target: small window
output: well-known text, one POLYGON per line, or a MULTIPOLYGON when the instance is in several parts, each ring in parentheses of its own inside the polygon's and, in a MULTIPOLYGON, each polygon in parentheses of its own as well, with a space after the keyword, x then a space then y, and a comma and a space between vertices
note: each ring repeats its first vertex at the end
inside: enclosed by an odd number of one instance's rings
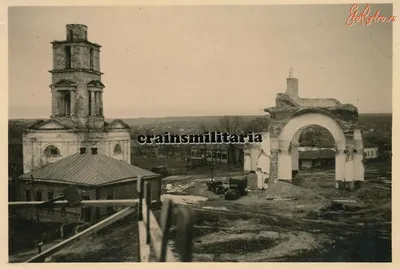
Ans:
POLYGON ((115 155, 122 154, 122 149, 120 145, 118 144, 116 144, 114 148, 114 153, 115 155))
POLYGON ((42 192, 40 191, 36 191, 36 201, 42 201, 42 192))
POLYGON ((26 202, 27 201, 31 201, 31 191, 30 190, 26 190, 25 193, 26 202))
POLYGON ((50 200, 54 199, 54 192, 52 191, 48 191, 47 196, 48 196, 48 200, 50 200))
POLYGON ((73 38, 73 31, 71 30, 69 30, 69 40, 72 40, 73 38))
POLYGON ((66 46, 65 49, 65 69, 71 69, 71 48, 70 46, 66 46))
POLYGON ((90 70, 93 70, 94 68, 94 52, 93 48, 90 48, 90 70))
POLYGON ((51 145, 47 147, 46 148, 44 152, 44 155, 47 157, 59 157, 60 155, 59 149, 55 146, 51 145))
POLYGON ((222 159, 225 160, 227 159, 227 155, 226 154, 222 154, 222 159))

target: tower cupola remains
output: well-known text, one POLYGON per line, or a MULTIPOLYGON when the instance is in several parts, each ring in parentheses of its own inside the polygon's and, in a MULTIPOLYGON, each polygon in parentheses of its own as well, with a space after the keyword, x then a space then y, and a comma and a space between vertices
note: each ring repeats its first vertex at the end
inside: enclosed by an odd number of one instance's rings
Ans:
POLYGON ((87 27, 86 25, 78 24, 69 24, 66 26, 67 32, 67 40, 87 40, 87 27))
POLYGON ((26 173, 69 156, 78 152, 90 152, 91 148, 96 148, 96 152, 130 163, 130 127, 121 120, 116 119, 109 123, 105 122, 103 110, 103 94, 105 86, 102 82, 102 73, 100 69, 100 50, 101 46, 88 40, 88 26, 81 24, 67 24, 65 30, 65 40, 51 42, 53 55, 53 63, 50 71, 52 82, 50 86, 52 98, 51 114, 49 120, 41 120, 29 126, 23 136, 24 173, 26 173))

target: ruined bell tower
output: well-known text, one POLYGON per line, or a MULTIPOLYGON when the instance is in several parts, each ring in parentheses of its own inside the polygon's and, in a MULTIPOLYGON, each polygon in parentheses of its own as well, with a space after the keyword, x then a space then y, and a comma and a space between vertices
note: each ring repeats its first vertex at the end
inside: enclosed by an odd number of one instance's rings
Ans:
POLYGON ((66 27, 66 40, 52 42, 53 56, 53 69, 49 71, 52 75, 52 84, 50 85, 52 97, 52 112, 51 117, 61 122, 71 122, 78 126, 85 126, 92 129, 99 129, 104 127, 103 102, 103 90, 105 86, 101 81, 102 74, 100 70, 100 50, 101 46, 92 42, 88 41, 88 30, 87 26, 80 24, 68 24, 66 27))
POLYGON ((109 123, 105 121, 103 110, 103 91, 105 87, 101 80, 103 74, 100 70, 100 50, 101 46, 88 40, 88 27, 81 24, 67 24, 66 29, 66 37, 64 41, 52 41, 53 60, 52 69, 50 70, 52 83, 50 84, 52 99, 50 120, 39 120, 24 130, 23 141, 24 174, 26 173, 80 152, 83 147, 88 152, 92 152, 91 148, 96 148, 95 152, 106 155, 125 162, 130 163, 130 127, 120 119, 115 119, 109 123))

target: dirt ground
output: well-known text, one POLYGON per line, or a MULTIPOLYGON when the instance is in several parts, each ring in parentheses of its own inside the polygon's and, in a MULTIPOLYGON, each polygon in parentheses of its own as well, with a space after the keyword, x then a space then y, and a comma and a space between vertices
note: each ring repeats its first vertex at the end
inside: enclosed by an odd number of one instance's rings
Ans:
POLYGON ((249 191, 248 195, 235 201, 226 201, 221 197, 207 190, 204 182, 206 178, 195 180, 190 180, 187 189, 182 190, 186 180, 180 182, 175 179, 172 185, 180 185, 181 194, 202 196, 207 197, 207 201, 194 203, 190 206, 197 212, 196 231, 194 253, 194 260, 204 262, 208 261, 218 262, 297 261, 391 261, 391 188, 381 183, 365 183, 363 188, 352 192, 337 190, 334 185, 334 171, 313 171, 300 173, 300 187, 282 181, 272 185, 266 190, 249 191), (340 203, 334 203, 333 200, 352 200, 345 206, 340 203))
MULTIPOLYGON (((163 198, 169 198, 178 203, 189 205, 196 213, 193 257, 195 262, 213 262, 316 261, 325 262, 334 261, 343 262, 350 261, 354 262, 391 261, 391 187, 382 183, 365 181, 363 188, 352 192, 334 189, 334 170, 317 170, 298 173, 299 184, 295 186, 285 182, 279 182, 272 185, 266 190, 255 190, 234 201, 228 201, 208 190, 205 184, 211 175, 192 175, 172 176, 164 179, 163 183, 164 193, 163 198), (352 200, 344 204, 333 200, 352 200)), ((55 254, 52 260, 62 262, 135 262, 137 258, 137 226, 133 217, 128 217, 102 231, 55 254)), ((10 261, 20 261, 36 253, 32 251, 10 256, 10 261)), ((173 226, 171 240, 173 247, 175 236, 173 226)), ((57 242, 53 242, 43 247, 46 249, 57 242)))

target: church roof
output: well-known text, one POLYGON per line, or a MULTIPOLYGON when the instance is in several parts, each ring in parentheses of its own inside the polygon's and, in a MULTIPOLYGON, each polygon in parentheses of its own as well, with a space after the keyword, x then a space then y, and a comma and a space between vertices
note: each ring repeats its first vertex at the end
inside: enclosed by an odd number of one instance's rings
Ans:
POLYGON ((160 176, 157 174, 152 172, 116 159, 98 153, 93 155, 90 151, 86 153, 77 153, 53 163, 23 175, 18 178, 23 179, 31 179, 31 175, 35 180, 69 184, 89 186, 97 186, 110 184, 114 184, 128 180, 136 179, 140 176, 150 178, 160 176))
POLYGON ((49 119, 47 120, 39 120, 28 126, 26 129, 40 129, 40 127, 50 123, 52 123, 56 124, 55 128, 53 129, 69 129, 73 128, 73 124, 71 120, 71 122, 65 121, 61 123, 62 122, 55 120, 57 119, 49 119))
POLYGON ((105 128, 106 130, 113 129, 130 129, 130 126, 122 120, 120 119, 117 119, 113 120, 110 122, 106 122, 105 120, 105 128), (115 125, 116 127, 119 122, 120 124, 123 128, 115 128, 115 125))
MULTIPOLYGON (((82 129, 86 130, 84 125, 79 125, 79 123, 73 121, 72 119, 64 118, 61 120, 56 119, 58 118, 53 118, 51 119, 43 120, 39 120, 30 125, 25 129, 30 130, 38 130, 43 128, 40 127, 46 126, 43 130, 49 130, 54 129, 52 130, 58 129, 56 130, 67 129, 73 129, 77 131, 82 130, 82 129), (51 127, 47 124, 53 124, 51 127)), ((119 119, 116 119, 109 122, 104 121, 104 131, 117 130, 126 129, 130 129, 129 125, 123 121, 119 119)), ((98 130, 96 131, 100 131, 102 130, 98 130)))
POLYGON ((106 86, 99 80, 94 80, 90 81, 87 85, 87 86, 96 87, 100 87, 104 88, 106 86))

